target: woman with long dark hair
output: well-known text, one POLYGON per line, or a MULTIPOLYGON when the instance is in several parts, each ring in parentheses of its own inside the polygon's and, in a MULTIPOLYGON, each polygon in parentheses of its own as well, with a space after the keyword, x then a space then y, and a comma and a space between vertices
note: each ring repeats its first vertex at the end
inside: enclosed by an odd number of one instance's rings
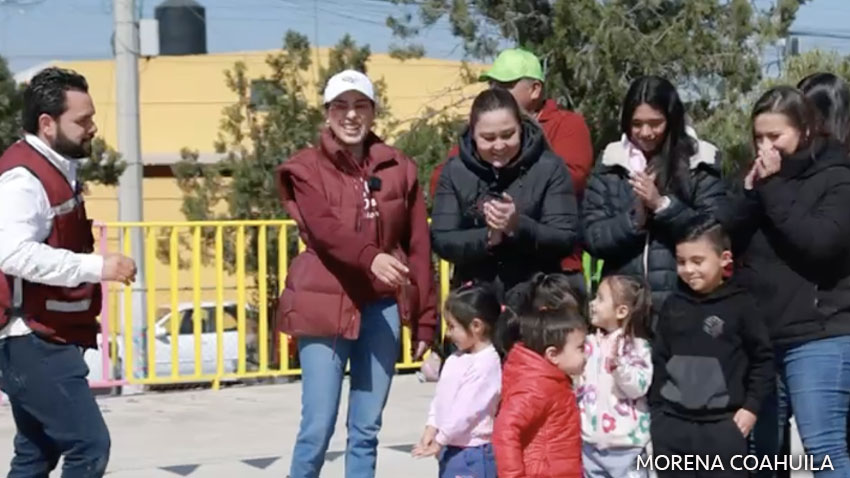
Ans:
POLYGON ((656 314, 677 282, 675 250, 675 240, 692 225, 713 216, 718 203, 724 195, 717 149, 709 143, 697 139, 692 129, 686 126, 684 106, 674 86, 666 79, 655 76, 644 76, 633 81, 626 95, 621 114, 622 139, 606 147, 590 179, 583 201, 583 220, 586 248, 595 258, 604 260, 603 275, 630 275, 642 277, 651 285, 653 310, 656 314))
MULTIPOLYGON (((850 152, 850 85, 842 78, 832 73, 820 72, 809 75, 799 82, 797 86, 812 102, 821 115, 824 132, 836 141, 844 145, 846 149, 850 152)), ((850 451, 850 413, 848 413, 847 424, 847 435, 846 440, 850 451)))
POLYGON ((559 272, 561 259, 570 253, 577 240, 578 223, 576 200, 568 171, 562 160, 550 150, 540 127, 532 121, 523 117, 516 101, 509 91, 499 88, 482 91, 473 102, 468 129, 461 136, 458 156, 451 158, 441 173, 433 206, 431 229, 433 247, 437 254, 455 265, 453 281, 456 285, 475 280, 493 282, 502 292, 506 292, 539 272, 559 272))
POLYGON ((821 72, 812 74, 800 81, 797 86, 812 103, 822 120, 821 124, 823 132, 850 150, 850 87, 845 80, 832 73, 821 72))
MULTIPOLYGON (((834 74, 826 72, 818 72, 807 76, 796 85, 811 103, 811 113, 817 117, 821 135, 831 138, 833 143, 843 145, 845 149, 850 150, 850 89, 846 81, 834 74)), ((758 421, 754 429, 752 440, 753 452, 761 456, 786 455, 790 454, 790 419, 792 415, 791 402, 785 381, 779 373, 773 391, 766 399, 761 408, 758 421)), ((750 197, 737 195, 737 205, 745 207, 735 213, 737 224, 733 225, 737 232, 736 236, 742 244, 747 245, 755 231, 754 217, 761 217, 758 200, 751 188, 746 194, 750 197)), ((761 470, 754 475, 760 478, 778 477, 783 478, 790 476, 788 470, 761 470)), ((777 355, 777 370, 783 370, 784 355, 777 355)), ((845 440, 850 450, 850 433, 845 440)), ((847 425, 850 430, 850 414, 848 412, 847 425)), ((738 251, 742 256, 744 251, 738 251)))

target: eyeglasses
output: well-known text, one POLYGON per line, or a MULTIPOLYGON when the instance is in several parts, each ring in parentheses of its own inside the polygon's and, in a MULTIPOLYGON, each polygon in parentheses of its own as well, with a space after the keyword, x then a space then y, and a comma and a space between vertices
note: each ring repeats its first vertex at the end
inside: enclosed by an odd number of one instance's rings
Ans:
POLYGON ((372 108, 372 102, 360 100, 353 103, 349 103, 344 101, 333 101, 328 104, 328 110, 333 112, 340 113, 338 112, 347 113, 352 110, 358 113, 362 113, 372 108))

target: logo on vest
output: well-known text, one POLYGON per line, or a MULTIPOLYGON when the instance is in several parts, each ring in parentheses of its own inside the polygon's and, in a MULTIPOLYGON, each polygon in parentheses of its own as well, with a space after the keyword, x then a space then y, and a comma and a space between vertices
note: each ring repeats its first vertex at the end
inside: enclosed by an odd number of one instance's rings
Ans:
POLYGON ((371 191, 368 182, 364 178, 363 183, 362 193, 364 205, 363 206, 364 210, 364 214, 367 219, 373 219, 379 216, 379 211, 377 207, 377 203, 376 199, 371 196, 371 191))

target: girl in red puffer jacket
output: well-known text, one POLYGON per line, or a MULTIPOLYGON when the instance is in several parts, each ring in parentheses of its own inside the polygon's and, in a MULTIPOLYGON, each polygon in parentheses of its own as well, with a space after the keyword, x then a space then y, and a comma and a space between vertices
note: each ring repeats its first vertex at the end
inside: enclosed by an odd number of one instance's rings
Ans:
POLYGON ((498 477, 503 478, 580 478, 582 474, 581 449, 582 445, 580 416, 569 375, 580 375, 585 364, 584 345, 586 330, 585 320, 573 308, 524 313, 508 321, 503 344, 508 351, 502 374, 502 403, 494 424, 493 443, 496 457, 498 477))

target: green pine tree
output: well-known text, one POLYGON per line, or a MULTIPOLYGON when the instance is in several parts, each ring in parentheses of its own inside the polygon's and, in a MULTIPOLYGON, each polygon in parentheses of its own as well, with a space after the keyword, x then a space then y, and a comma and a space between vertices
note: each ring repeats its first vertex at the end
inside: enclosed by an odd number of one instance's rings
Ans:
POLYGON ((710 141, 720 133, 710 129, 723 118, 712 118, 740 105, 754 89, 761 86, 763 53, 780 38, 786 35, 798 8, 806 0, 779 0, 768 8, 759 9, 749 0, 506 0, 393 0, 396 4, 418 5, 420 14, 391 17, 387 23, 408 44, 395 52, 402 57, 415 57, 427 51, 414 40, 422 30, 445 18, 471 58, 490 60, 505 45, 521 46, 535 52, 545 62, 548 94, 567 106, 581 112, 589 123, 596 151, 619 136, 619 111, 629 82, 639 75, 654 74, 665 76, 678 85, 689 106, 689 113, 700 134, 710 141))

